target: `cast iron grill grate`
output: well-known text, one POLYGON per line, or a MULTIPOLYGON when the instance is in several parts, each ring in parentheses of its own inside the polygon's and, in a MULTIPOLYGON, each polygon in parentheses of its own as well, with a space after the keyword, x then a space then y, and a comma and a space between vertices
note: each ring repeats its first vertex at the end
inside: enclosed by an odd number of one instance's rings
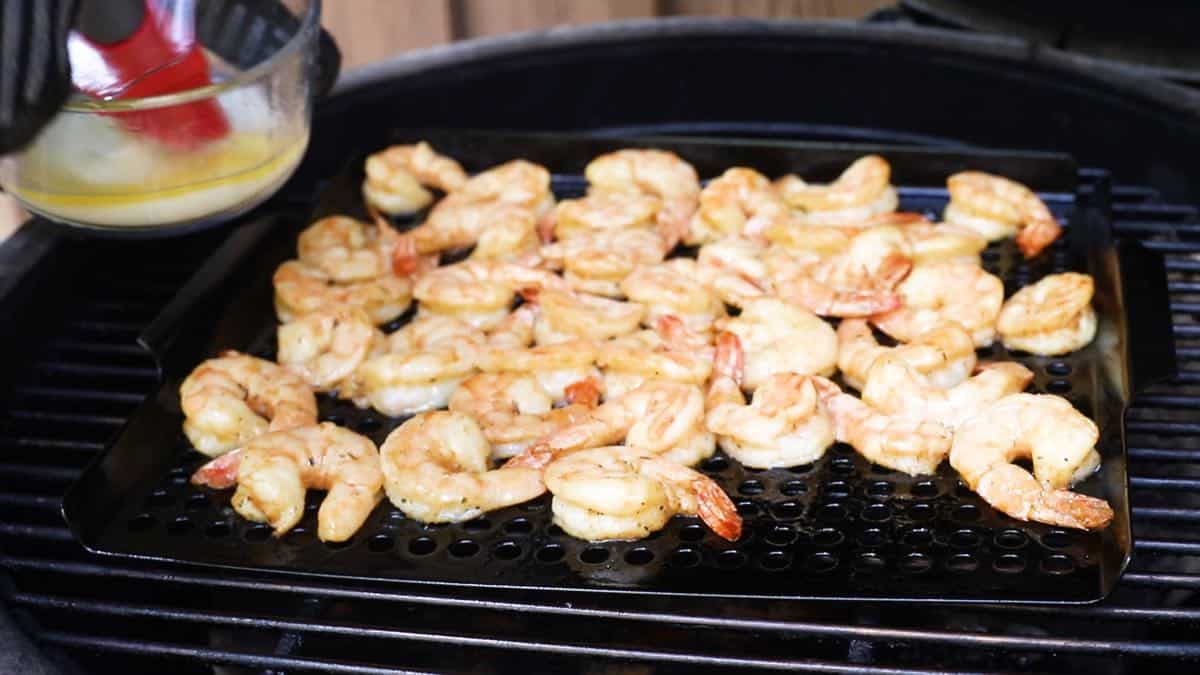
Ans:
MULTIPOLYGON (((211 248, 212 244, 67 244, 55 259, 75 273, 70 306, 50 298, 24 321, 40 342, 14 377, 0 441, 0 563, 6 571, 0 591, 25 625, 45 644, 63 646, 94 671, 208 673, 213 663, 259 671, 377 673, 400 667, 412 669, 468 669, 485 662, 492 669, 577 670, 582 660, 613 667, 641 665, 664 673, 753 665, 786 670, 893 672, 1008 670, 1105 673, 1166 671, 1193 667, 1199 656, 1200 537, 1194 527, 1200 511, 1200 322, 1200 214, 1192 207, 1163 203, 1153 190, 1117 185, 1112 190, 1117 230, 1166 253, 1181 375, 1141 396, 1129 415, 1129 465, 1136 555, 1113 596, 1097 606, 1077 607, 827 604, 792 605, 787 613, 768 603, 721 601, 682 606, 628 599, 380 587, 341 580, 285 580, 122 561, 85 554, 58 517, 59 496, 153 386, 153 375, 106 371, 115 352, 130 357, 129 367, 152 370, 152 361, 139 355, 132 339, 211 248), (111 302, 143 304, 144 314, 104 313, 111 302), (69 347, 74 340, 87 345, 67 356, 51 349, 69 347), (85 425, 64 420, 77 414, 92 420, 85 425), (163 263, 147 266, 148 255, 163 263)), ((1080 179, 1089 184, 1105 182, 1104 172, 1084 170, 1080 179)))

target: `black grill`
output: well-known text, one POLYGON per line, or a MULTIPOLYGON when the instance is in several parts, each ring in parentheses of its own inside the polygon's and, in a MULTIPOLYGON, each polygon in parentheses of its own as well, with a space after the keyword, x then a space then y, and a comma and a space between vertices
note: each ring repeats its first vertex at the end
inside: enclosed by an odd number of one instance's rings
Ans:
MULTIPOLYGON (((492 126, 496 128, 574 128, 676 122, 688 132, 924 143, 956 138, 1006 147, 1042 147, 1070 151, 1086 164, 1110 167, 1120 179, 1112 187, 1116 227, 1166 255, 1180 374, 1140 397, 1129 416, 1129 467, 1135 550, 1133 561, 1114 594, 1100 605, 1079 607, 990 606, 656 600, 378 586, 326 580, 297 581, 245 574, 234 575, 88 556, 74 541, 59 517, 59 497, 155 384, 153 364, 133 343, 138 333, 219 241, 219 233, 165 243, 62 242, 5 292, 3 380, 7 400, 0 425, 0 596, 37 641, 75 657, 89 672, 209 673, 215 663, 239 672, 384 673, 395 669, 548 672, 621 669, 665 673, 759 668, 825 672, 994 671, 1128 673, 1192 671, 1200 657, 1200 421, 1200 216, 1179 200, 1200 194, 1192 169, 1200 143, 1185 95, 1118 73, 1087 77, 1098 67, 1020 44, 874 27, 675 23, 668 29, 627 25, 620 33, 555 34, 523 47, 498 43, 397 66, 387 87, 372 79, 330 103, 317 124, 313 155, 295 184, 308 197, 317 178, 337 172, 347 147, 366 147, 394 126, 492 126), (802 73, 826 86, 802 101, 777 89, 802 73), (563 105, 548 106, 530 92, 551 85, 563 105), (554 75, 585 62, 589 79, 554 75), (928 104, 906 105, 902 94, 915 92, 928 104), (976 97, 968 105, 956 102, 947 92, 976 97)), ((1105 171, 1083 170, 1081 182, 1104 186, 1105 171)), ((37 237, 21 235, 27 251, 36 251, 37 237)))

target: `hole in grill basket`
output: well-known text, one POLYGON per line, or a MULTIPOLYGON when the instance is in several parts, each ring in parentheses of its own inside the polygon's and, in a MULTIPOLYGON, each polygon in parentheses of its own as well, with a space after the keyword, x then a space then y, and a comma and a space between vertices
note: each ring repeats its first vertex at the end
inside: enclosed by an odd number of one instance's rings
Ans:
POLYGON ((503 560, 513 560, 520 556, 522 550, 520 545, 514 542, 508 541, 504 541, 496 545, 493 550, 493 555, 497 558, 503 560))
POLYGON ((813 538, 814 545, 824 548, 828 548, 838 546, 844 541, 845 537, 841 531, 834 528, 824 528, 814 533, 813 538))
POLYGON ((653 560, 654 556, 653 552, 649 549, 644 547, 638 547, 628 551, 624 558, 625 562, 629 564, 638 566, 647 564, 653 560))
POLYGON ((1009 553, 999 556, 993 563, 993 569, 999 573, 1010 574, 1014 574, 1019 573, 1025 570, 1026 564, 1024 559, 1021 555, 1009 553))
POLYGON ((160 489, 150 494, 146 500, 146 508, 159 508, 169 506, 175 502, 175 498, 168 492, 160 489))
POLYGON ((835 522, 845 520, 848 514, 846 506, 837 502, 823 504, 817 514, 819 519, 835 522))
POLYGON ((872 522, 887 522, 892 516, 892 508, 886 503, 872 503, 865 506, 861 513, 861 519, 872 522))
POLYGON ((855 473, 855 467, 853 461, 847 458, 837 458, 830 464, 830 471, 835 474, 843 476, 848 476, 855 473))
POLYGON ((333 550, 342 550, 351 547, 355 542, 354 537, 343 541, 329 541, 323 542, 326 547, 333 550))
POLYGON ((194 528, 194 524, 191 519, 186 516, 178 516, 166 525, 167 534, 174 535, 179 535, 184 534, 190 531, 194 528))
POLYGON ((219 521, 211 524, 204 530, 207 537, 214 538, 222 538, 227 536, 232 532, 232 528, 229 522, 219 521))
POLYGON ((147 513, 143 513, 135 516, 128 521, 127 525, 129 532, 143 532, 148 530, 156 524, 156 519, 151 515, 147 513))
POLYGON ((768 544, 776 546, 786 546, 795 542, 798 537, 798 533, 792 527, 785 525, 773 525, 766 535, 765 539, 768 544))
POLYGON ((491 521, 485 518, 479 518, 463 523, 463 529, 470 531, 484 531, 490 529, 492 525, 491 521))
POLYGON ((717 557, 717 563, 720 568, 727 569, 739 569, 745 565, 747 561, 747 555, 738 550, 734 549, 721 552, 717 557))
POLYGON ((384 534, 376 534, 368 539, 368 550, 374 553, 381 553, 390 551, 394 545, 394 540, 390 535, 384 534))
POLYGON ((1048 374, 1056 376, 1065 376, 1070 374, 1072 370, 1071 366, 1067 362, 1057 361, 1046 366, 1046 370, 1048 374))
POLYGON ((186 499, 184 506, 184 508, 189 511, 202 510, 208 508, 210 504, 208 496, 204 494, 193 494, 186 499))
POLYGON ((925 499, 936 497, 940 492, 937 484, 931 481, 922 481, 913 485, 910 492, 913 497, 925 499))
POLYGON ((805 562, 805 566, 808 571, 815 573, 828 573, 837 567, 838 563, 838 558, 828 553, 819 552, 809 555, 805 562))
POLYGON ((982 541, 980 534, 973 530, 964 528, 956 531, 950 536, 950 543, 952 547, 964 549, 974 548, 980 545, 982 541))
POLYGON ((562 560, 565 554, 564 548, 560 545, 556 544, 549 544, 539 549, 536 555, 537 561, 545 563, 554 563, 562 560))
POLYGON ((917 547, 922 547, 930 545, 934 539, 933 533, 927 529, 922 528, 920 529, 914 529, 909 531, 904 534, 901 541, 908 546, 917 547))
POLYGON ((784 483, 780 488, 781 495, 790 496, 797 496, 806 493, 808 488, 804 482, 797 480, 792 480, 784 483))
MULTIPOLYGON (((936 507, 931 503, 918 503, 909 507, 906 512, 908 517, 915 521, 923 521, 930 520, 936 517, 937 513, 936 507)), ((976 509, 976 518, 978 514, 976 509)))
POLYGON ((761 558, 760 566, 764 569, 771 571, 777 571, 787 569, 791 564, 791 559, 790 555, 782 551, 769 551, 761 558))
POLYGON ((428 537, 418 537, 410 542, 408 548, 409 552, 415 555, 428 555, 435 551, 437 547, 436 541, 428 537))
POLYGON ((596 564, 604 562, 609 559, 609 552, 607 549, 598 547, 591 547, 583 549, 579 556, 581 561, 590 564, 596 564))
POLYGON ((715 473, 719 473, 724 471, 729 468, 730 465, 728 460, 724 457, 720 456, 715 456, 706 460, 702 465, 702 470, 706 472, 715 473))
POLYGON ((257 524, 246 528, 243 533, 243 539, 249 542, 256 543, 266 541, 271 535, 272 530, 268 525, 257 524))
POLYGON ((550 536, 558 536, 564 534, 562 528, 554 524, 550 524, 546 529, 546 534, 550 536))
POLYGON ((339 415, 330 415, 324 420, 340 426, 346 426, 346 419, 339 415))
POLYGON ((1050 393, 1059 394, 1063 394, 1071 391, 1072 385, 1070 381, 1061 379, 1056 379, 1050 381, 1046 386, 1046 390, 1050 393))
POLYGON ((970 553, 959 553, 951 556, 946 560, 945 565, 947 570, 953 573, 966 573, 974 571, 978 568, 979 562, 975 555, 970 553))
POLYGON ((889 481, 875 481, 868 486, 866 492, 868 496, 878 498, 884 498, 890 496, 894 490, 894 486, 889 481))
POLYGON ((510 534, 529 534, 533 529, 533 523, 529 520, 525 518, 514 518, 505 523, 504 530, 510 534))
POLYGON ((469 539, 461 539, 451 544, 448 548, 450 555, 459 558, 465 558, 473 556, 480 550, 479 544, 473 540, 469 539))
POLYGON ((698 524, 688 524, 679 530, 679 540, 692 542, 702 540, 706 534, 704 527, 698 524))
POLYGON ((1068 574, 1074 571, 1075 566, 1074 562, 1070 557, 1060 554, 1055 554, 1043 560, 1040 566, 1041 571, 1046 574, 1057 575, 1061 575, 1068 574))
POLYGON ((871 473, 879 475, 885 475, 895 473, 892 469, 881 465, 875 464, 871 464, 869 469, 871 473))
POLYGON ((883 530, 878 528, 869 528, 860 533, 858 540, 861 545, 867 547, 875 547, 883 545, 887 542, 887 537, 883 530))
POLYGON ((911 574, 919 574, 928 571, 932 566, 932 559, 924 553, 912 553, 901 559, 899 566, 903 572, 911 574))
POLYGON ((368 434, 378 430, 382 427, 382 423, 379 420, 369 417, 362 419, 355 424, 354 429, 360 433, 368 434))
MULTIPOLYGON (((803 506, 795 501, 789 500, 772 504, 771 509, 773 515, 777 518, 786 520, 797 519, 803 514, 803 506)), ((844 517, 844 511, 837 518, 844 517)), ((840 505, 826 505, 829 506, 836 506, 840 507, 840 505)))
POLYGON ((850 496, 851 492, 850 483, 840 480, 833 480, 825 483, 822 489, 825 496, 831 498, 845 498, 850 496))
POLYGON ((873 574, 882 570, 885 566, 885 561, 878 555, 871 553, 863 553, 856 558, 852 566, 856 572, 866 574, 873 574))
POLYGON ((684 568, 696 567, 700 563, 701 559, 700 553, 696 549, 690 548, 679 548, 674 551, 671 556, 669 562, 673 567, 684 568))
POLYGON ((739 500, 736 504, 737 512, 744 518, 750 518, 758 515, 760 511, 759 507, 754 502, 747 500, 739 500))
POLYGON ((964 521, 976 521, 980 516, 979 508, 971 504, 960 504, 955 510, 953 516, 955 520, 964 521))
POLYGON ((1008 529, 997 533, 994 538, 994 544, 998 547, 1005 549, 1014 550, 1024 547, 1028 542, 1028 537, 1021 531, 1012 529, 1008 529))
POLYGON ((1057 549, 1065 548, 1071 544, 1071 534, 1065 531, 1057 530, 1049 532, 1042 536, 1041 540, 1044 545, 1050 548, 1057 549))
POLYGON ((757 480, 746 480, 739 485, 738 490, 741 494, 750 495, 757 495, 762 493, 765 489, 763 483, 757 480))
POLYGON ((310 539, 308 536, 308 530, 303 527, 297 527, 288 532, 282 539, 286 544, 294 546, 304 546, 310 543, 310 539))

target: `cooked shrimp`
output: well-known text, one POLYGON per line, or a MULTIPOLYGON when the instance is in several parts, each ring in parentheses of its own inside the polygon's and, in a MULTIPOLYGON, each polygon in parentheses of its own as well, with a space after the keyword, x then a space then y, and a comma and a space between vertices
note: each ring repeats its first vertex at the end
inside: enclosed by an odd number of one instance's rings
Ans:
POLYGON ((454 160, 436 153, 428 143, 420 142, 414 145, 395 145, 369 156, 365 162, 366 179, 363 185, 363 196, 368 204, 386 213, 395 214, 412 213, 432 203, 433 195, 423 186, 431 186, 448 193, 462 187, 468 180, 463 168, 454 160))
POLYGON ((867 321, 859 319, 845 319, 838 325, 838 367, 846 383, 855 389, 862 390, 871 367, 880 356, 887 355, 898 357, 927 378, 933 386, 943 389, 955 386, 967 378, 974 369, 977 361, 974 342, 969 334, 957 323, 946 322, 919 336, 910 343, 887 348, 877 342, 867 321))
POLYGON ((475 419, 491 445, 493 458, 507 458, 521 453, 535 441, 571 424, 581 422, 599 402, 600 384, 592 379, 574 383, 565 388, 567 406, 555 407, 556 399, 531 374, 507 372, 477 374, 465 380, 451 396, 449 402, 449 410, 468 415, 475 419))
POLYGON ((831 326, 810 312, 775 298, 767 297, 750 301, 744 306, 739 316, 718 322, 718 329, 736 334, 745 352, 745 364, 742 385, 747 391, 753 391, 776 373, 794 373, 802 375, 831 375, 837 363, 838 347, 837 335, 831 326))
POLYGON ((853 237, 862 230, 848 227, 783 224, 770 227, 763 233, 767 241, 781 249, 793 254, 809 254, 822 258, 840 253, 848 248, 853 237))
POLYGON ((699 194, 699 207, 691 221, 688 243, 705 243, 719 240, 731 236, 759 236, 770 228, 790 225, 791 219, 787 205, 775 191, 766 177, 751 168, 736 167, 727 170, 719 177, 710 182, 699 194))
POLYGON ((1103 500, 1073 492, 1065 488, 1095 471, 1101 460, 1094 447, 1099 435, 1096 425, 1064 399, 1053 395, 1013 394, 998 401, 961 427, 955 434, 950 461, 969 487, 995 508, 1015 518, 1080 529, 1098 529, 1107 526, 1114 517, 1112 508, 1103 500), (1032 459, 1034 476, 1013 462, 1021 459, 1032 459))
POLYGON ((684 228, 694 211, 701 190, 698 175, 692 166, 673 153, 650 149, 625 149, 595 157, 584 170, 592 191, 642 194, 657 197, 663 203, 656 216, 659 223, 666 228, 684 228))
POLYGON ((697 259, 698 267, 703 282, 709 286, 728 304, 739 307, 745 306, 750 300, 770 294, 773 290, 767 265, 762 258, 765 247, 752 239, 741 237, 729 237, 705 245, 700 248, 697 259))
MULTIPOLYGON (((558 203, 551 216, 543 221, 543 225, 559 240, 567 240, 585 234, 611 230, 645 229, 649 230, 657 228, 657 216, 661 207, 661 200, 653 195, 627 192, 612 192, 601 191, 588 193, 584 198, 565 200, 558 203)), ((548 239, 547 232, 543 232, 543 239, 548 239)))
MULTIPOLYGON (((495 239, 520 240, 530 234, 536 235, 537 218, 533 212, 525 207, 502 201, 471 201, 455 193, 454 197, 445 199, 434 208, 425 222, 401 235, 407 243, 403 250, 413 257, 469 247, 478 244, 488 231, 493 231, 487 238, 495 239)), ((494 242, 487 242, 481 257, 486 257, 487 249, 496 247, 494 242)), ((401 268, 412 265, 402 257, 396 264, 401 268)))
POLYGON ((465 379, 474 373, 484 344, 483 333, 466 322, 449 317, 429 316, 419 317, 388 337, 387 353, 366 359, 355 375, 361 381, 362 397, 355 402, 361 405, 369 405, 389 416, 410 414, 445 406, 455 388, 465 379))
POLYGON ((279 326, 277 330, 278 358, 279 363, 298 375, 317 391, 329 391, 335 389, 352 376, 376 346, 385 340, 383 333, 376 329, 365 313, 357 308, 349 307, 341 310, 315 312, 279 326))
POLYGON ((539 470, 519 467, 490 468, 492 449, 479 425, 470 416, 450 411, 433 411, 413 417, 389 434, 380 449, 386 494, 394 506, 411 518, 429 523, 467 521, 487 512, 530 500, 545 492, 539 470))
POLYGON ((537 304, 540 310, 534 329, 537 344, 550 344, 577 339, 582 339, 599 341, 633 332, 645 317, 646 307, 636 303, 625 302, 557 289, 550 288, 540 290, 537 295, 537 304))
POLYGON ((412 298, 412 282, 407 278, 384 272, 374 279, 340 284, 319 269, 291 259, 279 266, 273 276, 275 308, 280 321, 284 323, 313 312, 335 310, 347 306, 363 309, 374 323, 383 324, 401 315, 410 305, 412 298))
POLYGON ((492 328, 507 315, 518 290, 525 288, 565 288, 565 281, 551 272, 527 267, 514 263, 496 260, 472 259, 431 271, 421 276, 415 285, 413 293, 420 303, 419 310, 422 315, 436 315, 456 317, 482 328, 492 328))
POLYGON ((318 269, 334 282, 339 284, 371 280, 390 270, 390 261, 381 256, 378 243, 379 233, 375 227, 345 216, 330 216, 317 221, 300 233, 298 240, 298 256, 300 261, 318 269))
POLYGON ((890 166, 886 160, 876 155, 868 155, 855 160, 834 182, 824 185, 812 185, 793 175, 785 176, 774 185, 786 203, 803 212, 797 217, 800 223, 810 225, 855 226, 873 216, 895 210, 898 204, 897 192, 890 184, 890 166))
POLYGON ((596 366, 598 351, 595 343, 585 340, 570 341, 519 349, 507 348, 497 348, 485 349, 480 355, 478 365, 485 372, 514 372, 531 374, 548 394, 558 401, 566 397, 566 390, 571 384, 586 380, 600 381, 600 372, 596 366))
POLYGON ((318 513, 318 539, 329 542, 346 541, 359 529, 381 499, 383 478, 377 449, 370 439, 330 423, 324 422, 265 434, 250 441, 242 448, 205 465, 192 476, 193 483, 220 489, 238 485, 230 503, 236 512, 251 521, 268 523, 279 537, 293 528, 304 514, 306 489, 327 491, 318 513))
POLYGON ((619 337, 599 345, 598 363, 604 372, 604 390, 610 398, 618 397, 634 390, 648 382, 665 381, 702 386, 710 376, 712 364, 711 349, 704 337, 690 332, 674 316, 663 316, 656 324, 656 330, 646 330, 619 337))
POLYGON ((814 378, 813 383, 835 422, 837 440, 849 444, 871 462, 913 475, 934 473, 941 462, 949 452, 952 440, 951 432, 941 424, 917 418, 896 417, 881 413, 857 398, 841 391, 836 384, 823 378, 814 378))
POLYGON ((905 225, 901 229, 912 247, 913 265, 919 265, 935 262, 946 262, 980 264, 980 255, 987 245, 987 240, 972 230, 947 224, 936 225, 928 222, 905 225))
POLYGON ((714 360, 714 374, 706 400, 706 427, 718 436, 718 443, 725 452, 746 466, 754 468, 790 467, 811 462, 819 458, 834 441, 834 426, 809 377, 795 373, 776 373, 767 378, 755 391, 752 402, 747 406, 741 390, 741 382, 744 369, 744 353, 737 335, 727 332, 719 335, 714 360))
POLYGON ((670 247, 655 231, 643 229, 614 229, 583 233, 566 240, 543 246, 539 254, 553 269, 563 269, 568 286, 577 291, 610 297, 621 297, 620 283, 640 265, 649 265, 662 262, 670 247))
POLYGON ((871 317, 872 323, 889 335, 902 342, 911 342, 947 320, 957 322, 970 333, 977 347, 986 347, 994 341, 995 325, 1003 300, 1003 284, 999 278, 972 264, 938 262, 919 266, 897 288, 903 306, 888 312, 871 317))
POLYGON ((522 211, 523 216, 500 219, 483 228, 469 257, 477 259, 491 259, 514 262, 529 266, 540 263, 541 259, 538 253, 540 242, 534 217, 530 213, 522 211))
POLYGON ((1026 186, 1006 178, 977 171, 965 171, 950 176, 947 181, 950 198, 943 219, 948 223, 968 228, 991 240, 1003 239, 1016 234, 1017 245, 1027 259, 1034 257, 1061 236, 1061 227, 1044 202, 1026 186))
POLYGON ((1094 289, 1094 281, 1090 275, 1070 272, 1046 276, 1036 283, 1021 289, 1005 302, 1000 312, 996 326, 1006 347, 1042 355, 1059 355, 1081 349, 1090 343, 1095 336, 1097 325, 1096 315, 1091 305, 1094 289))
POLYGON ((901 232, 896 227, 877 227, 854 235, 845 251, 822 259, 811 255, 793 256, 778 248, 770 249, 766 258, 776 295, 824 316, 859 317, 887 311, 899 305, 899 299, 892 289, 906 276, 911 268, 911 248, 901 232))
POLYGON ((587 419, 563 428, 539 441, 511 460, 508 465, 517 466, 542 467, 557 457, 582 449, 598 447, 624 441, 626 445, 684 464, 694 464, 711 455, 715 448, 715 439, 704 426, 704 395, 699 386, 654 380, 618 397, 611 397, 592 412, 587 419))
POLYGON ((278 364, 230 350, 197 366, 182 383, 179 393, 182 411, 186 418, 182 428, 195 449, 205 455, 214 456, 224 454, 269 431, 277 431, 316 423, 317 405, 313 393, 302 379, 278 364))
POLYGON ((885 355, 876 360, 869 372, 862 394, 862 401, 883 413, 938 422, 952 431, 993 402, 1007 395, 1022 392, 1033 378, 1033 373, 1021 364, 1013 362, 995 362, 982 365, 977 374, 946 390, 933 386, 926 377, 918 373, 902 359, 892 355, 885 355))
POLYGON ((545 468, 544 481, 553 495, 552 508, 555 523, 571 536, 591 541, 643 538, 660 529, 676 514, 697 515, 718 535, 733 542, 741 536, 742 520, 730 498, 711 478, 661 457, 633 448, 616 446, 586 450, 558 459, 545 468))
POLYGON ((621 289, 629 299, 647 307, 644 321, 651 324, 661 316, 672 315, 679 317, 690 329, 707 332, 715 319, 725 315, 725 307, 719 296, 702 282, 703 276, 695 259, 675 258, 656 265, 644 266, 636 270, 621 283, 621 289))

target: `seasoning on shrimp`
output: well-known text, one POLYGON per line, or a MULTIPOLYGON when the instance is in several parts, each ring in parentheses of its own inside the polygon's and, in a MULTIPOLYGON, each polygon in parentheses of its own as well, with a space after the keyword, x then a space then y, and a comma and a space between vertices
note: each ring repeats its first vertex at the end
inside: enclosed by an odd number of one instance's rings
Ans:
POLYGON ((932 384, 902 359, 892 355, 885 355, 876 360, 869 371, 861 400, 882 413, 938 422, 952 431, 991 403, 1007 395, 1020 392, 1032 381, 1033 373, 1023 365, 1013 362, 994 362, 981 365, 975 375, 948 389, 941 389, 932 384))
POLYGON ((585 175, 590 185, 589 194, 609 192, 649 195, 662 201, 656 216, 657 223, 667 231, 685 231, 689 220, 696 207, 701 188, 698 175, 693 167, 674 153, 651 149, 623 149, 596 157, 585 168, 585 175))
POLYGON ((809 376, 795 373, 781 372, 773 374, 755 389, 752 401, 748 406, 742 392, 741 382, 744 369, 744 353, 739 339, 732 333, 723 333, 718 337, 714 365, 714 373, 706 399, 706 427, 717 435, 719 446, 729 455, 746 466, 754 468, 789 467, 816 461, 834 441, 834 425, 809 376))
POLYGON ((598 405, 601 392, 601 383, 591 378, 572 383, 564 388, 563 396, 555 397, 531 374, 512 372, 487 372, 474 375, 463 382, 450 397, 449 410, 468 415, 475 419, 492 447, 492 458, 509 458, 522 452, 536 441, 564 427, 585 420, 590 410, 598 405), (560 401, 567 405, 556 407, 560 401))
POLYGON ((916 337, 913 341, 893 347, 882 346, 876 340, 868 322, 861 319, 845 319, 838 325, 838 367, 846 384, 861 391, 865 385, 868 372, 877 359, 885 355, 898 357, 927 378, 931 385, 943 389, 955 386, 967 378, 975 368, 977 361, 974 343, 970 335, 958 323, 947 321, 916 337))
POLYGON ((1098 529, 1107 526, 1114 517, 1113 509, 1104 500, 1070 491, 1069 486, 1094 472, 1101 459, 1094 448, 1099 434, 1096 425, 1064 399, 1053 395, 1013 394, 997 401, 956 431, 949 461, 970 488, 996 509, 1015 518, 1080 529, 1098 529), (1015 463, 1019 459, 1032 459, 1033 475, 1015 463))
POLYGON ((997 320, 997 329, 1006 348, 1042 355, 1060 355, 1081 349, 1089 344, 1096 334, 1097 320, 1091 302, 1094 292, 1094 281, 1090 275, 1069 272, 1046 276, 1036 283, 1021 289, 1005 302, 997 320))
POLYGON ((878 155, 867 155, 856 160, 831 183, 823 185, 809 184, 794 175, 783 176, 774 185, 786 203, 799 211, 795 220, 803 225, 858 227, 862 222, 880 214, 894 211, 898 205, 898 197, 895 189, 890 185, 891 169, 887 161, 878 155))
POLYGON ((970 333, 977 347, 988 347, 995 339, 995 326, 1003 300, 1003 284, 999 278, 972 264, 939 262, 918 266, 897 288, 902 303, 901 307, 871 317, 871 322, 885 333, 902 342, 911 342, 946 321, 955 321, 970 333))
POLYGON ((390 214, 412 213, 430 204, 434 197, 424 186, 434 187, 447 193, 461 188, 469 179, 456 160, 437 154, 428 143, 423 141, 413 145, 395 145, 368 156, 365 165, 366 178, 362 189, 364 198, 368 205, 390 214))
POLYGON ((269 523, 277 537, 291 530, 304 514, 306 489, 327 491, 317 515, 319 540, 330 542, 346 541, 360 528, 381 498, 383 481, 378 452, 370 439, 327 422, 274 432, 255 438, 238 451, 227 454, 205 465, 192 476, 192 483, 222 489, 238 485, 231 501, 234 510, 251 521, 269 523))
POLYGON ((822 316, 861 317, 894 309, 900 301, 893 289, 911 270, 911 248, 901 232, 896 227, 879 227, 866 230, 854 236, 845 250, 832 256, 822 257, 811 254, 792 254, 776 246, 768 250, 766 259, 776 294, 780 297, 822 316))
POLYGON ((836 366, 838 351, 837 335, 831 326, 809 311, 772 297, 765 297, 747 302, 739 316, 718 321, 718 329, 736 334, 746 354, 742 386, 747 391, 753 391, 775 373, 795 373, 803 375, 832 375, 836 366))
POLYGON ((302 379, 278 364, 230 350, 222 353, 220 357, 206 360, 196 367, 183 382, 179 392, 182 411, 185 416, 183 430, 196 450, 208 456, 217 456, 228 452, 269 431, 276 431, 316 423, 317 405, 313 393, 302 379))
POLYGON ((760 236, 769 228, 789 226, 792 222, 787 205, 774 189, 767 178, 753 169, 736 167, 727 170, 719 177, 711 181, 700 193, 699 207, 691 221, 687 242, 693 244, 713 242, 732 236, 760 236))
POLYGON ((656 232, 644 229, 614 229, 580 234, 570 239, 543 246, 539 252, 540 257, 554 269, 563 269, 566 283, 575 291, 616 298, 622 297, 620 283, 639 266, 660 263, 673 245, 668 243, 656 232))
POLYGON ((943 216, 947 223, 971 229, 991 241, 1002 239, 1016 235, 1016 243, 1026 258, 1034 258, 1061 235, 1061 227, 1044 202, 1026 186, 1003 177, 976 171, 965 171, 950 176, 947 181, 950 199, 943 216))
POLYGON ((298 375, 316 391, 332 391, 348 381, 372 352, 381 349, 386 338, 372 323, 362 310, 352 307, 337 310, 325 310, 309 314, 279 326, 277 330, 277 358, 279 363, 298 375))
POLYGON ((718 295, 703 283, 703 275, 695 259, 675 258, 658 264, 641 267, 628 276, 621 284, 621 289, 630 300, 646 306, 645 323, 651 324, 663 315, 675 315, 690 329, 702 332, 709 331, 714 320, 726 314, 725 306, 718 295))

